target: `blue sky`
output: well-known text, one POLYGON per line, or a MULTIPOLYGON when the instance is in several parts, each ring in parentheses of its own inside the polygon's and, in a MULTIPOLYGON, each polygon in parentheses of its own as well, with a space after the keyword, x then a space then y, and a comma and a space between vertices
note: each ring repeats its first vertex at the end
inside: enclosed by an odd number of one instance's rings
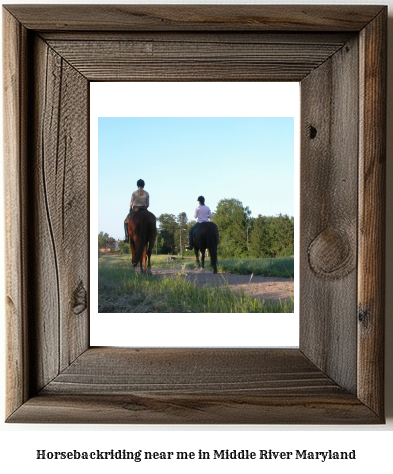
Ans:
POLYGON ((294 216, 294 118, 287 117, 98 117, 98 232, 103 231, 115 238, 123 238, 123 221, 128 211, 131 194, 136 188, 136 182, 140 177, 146 182, 145 188, 150 194, 150 209, 157 217, 165 212, 176 216, 181 212, 186 212, 188 219, 192 220, 198 196, 202 194, 213 213, 220 199, 235 198, 250 208, 253 216, 285 214, 294 216))

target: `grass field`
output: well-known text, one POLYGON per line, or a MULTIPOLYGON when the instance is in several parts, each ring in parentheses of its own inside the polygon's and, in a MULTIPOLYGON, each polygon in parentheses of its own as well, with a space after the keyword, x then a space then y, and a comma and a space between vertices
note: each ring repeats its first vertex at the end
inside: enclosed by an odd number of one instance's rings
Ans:
POLYGON ((284 257, 286 258, 246 259, 227 259, 219 260, 218 269, 223 272, 242 274, 254 274, 255 276, 260 275, 273 277, 294 278, 294 257, 284 257))
MULTIPOLYGON (((161 278, 132 272, 130 266, 130 256, 112 255, 103 255, 99 260, 98 272, 99 282, 99 293, 98 312, 103 313, 145 313, 149 312, 192 313, 283 313, 293 312, 293 300, 287 300, 276 304, 251 298, 243 293, 235 293, 227 286, 206 286, 197 288, 194 284, 187 281, 180 273, 182 269, 195 267, 194 259, 177 259, 167 262, 168 256, 153 256, 152 261, 152 267, 179 269, 179 274, 172 277, 161 278)), ((286 270, 290 265, 290 259, 280 259, 287 261, 278 265, 279 271, 274 264, 268 263, 264 266, 256 262, 254 267, 250 266, 252 262, 242 264, 242 261, 230 260, 225 269, 225 261, 220 261, 220 265, 224 265, 225 271, 232 269, 235 273, 239 273, 239 267, 246 273, 263 274, 254 272, 263 269, 271 276, 275 276, 273 272, 286 270), (251 267, 251 271, 246 270, 251 267)), ((293 258, 292 260, 292 274, 293 272, 293 258)), ((208 260, 206 267, 210 265, 208 260)))
MULTIPOLYGON (((265 259, 219 259, 217 267, 219 271, 230 273, 243 274, 251 274, 275 277, 294 278, 294 257, 283 257, 285 258, 265 259)), ((187 252, 186 256, 182 260, 179 256, 157 255, 152 255, 151 263, 152 268, 183 269, 192 269, 196 268, 194 252, 187 252), (172 259, 168 261, 168 257, 172 259)), ((100 256, 100 263, 130 267, 131 255, 107 254, 100 256)), ((210 270, 210 258, 205 258, 205 268, 210 270)))

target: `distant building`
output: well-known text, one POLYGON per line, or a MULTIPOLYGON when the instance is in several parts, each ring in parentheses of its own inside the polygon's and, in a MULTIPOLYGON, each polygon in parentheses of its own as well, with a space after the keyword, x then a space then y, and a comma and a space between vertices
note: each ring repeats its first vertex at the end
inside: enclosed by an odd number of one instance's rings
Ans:
POLYGON ((99 251, 101 253, 110 253, 113 249, 113 251, 118 252, 120 251, 119 245, 119 241, 108 241, 107 244, 106 248, 100 248, 99 251))
POLYGON ((108 241, 107 246, 111 247, 111 246, 115 248, 115 251, 118 251, 119 249, 119 242, 117 241, 108 241))

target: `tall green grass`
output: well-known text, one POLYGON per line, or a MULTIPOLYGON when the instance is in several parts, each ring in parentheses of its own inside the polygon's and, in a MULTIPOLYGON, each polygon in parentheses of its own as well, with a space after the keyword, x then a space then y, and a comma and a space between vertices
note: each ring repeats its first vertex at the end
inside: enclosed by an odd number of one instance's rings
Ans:
POLYGON ((270 313, 293 312, 293 300, 289 299, 275 303, 252 298, 243 292, 235 293, 226 285, 221 286, 206 285, 198 287, 189 281, 180 273, 172 277, 161 277, 136 273, 131 270, 129 264, 124 266, 124 260, 120 259, 116 265, 107 258, 102 258, 99 263, 99 283, 98 312, 103 313, 147 313, 151 312, 190 313, 270 313))
POLYGON ((267 276, 272 277, 294 278, 294 257, 283 257, 281 258, 271 258, 249 259, 224 259, 218 261, 218 270, 230 273, 245 274, 250 274, 267 276))

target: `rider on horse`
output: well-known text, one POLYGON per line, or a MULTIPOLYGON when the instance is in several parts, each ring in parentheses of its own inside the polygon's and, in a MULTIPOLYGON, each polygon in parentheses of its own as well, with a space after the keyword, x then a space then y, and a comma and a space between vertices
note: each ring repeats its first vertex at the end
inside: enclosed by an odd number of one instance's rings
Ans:
POLYGON ((125 238, 124 242, 129 242, 128 227, 128 223, 130 218, 133 213, 139 210, 146 210, 149 206, 149 193, 144 190, 145 182, 140 178, 137 182, 138 189, 132 193, 130 204, 130 211, 126 218, 124 222, 125 238))
POLYGON ((202 195, 197 198, 199 204, 196 209, 194 216, 197 220, 196 224, 190 228, 189 233, 189 245, 185 247, 188 250, 193 250, 192 237, 199 224, 203 222, 208 222, 212 216, 210 208, 203 203, 205 203, 205 199, 202 195))

